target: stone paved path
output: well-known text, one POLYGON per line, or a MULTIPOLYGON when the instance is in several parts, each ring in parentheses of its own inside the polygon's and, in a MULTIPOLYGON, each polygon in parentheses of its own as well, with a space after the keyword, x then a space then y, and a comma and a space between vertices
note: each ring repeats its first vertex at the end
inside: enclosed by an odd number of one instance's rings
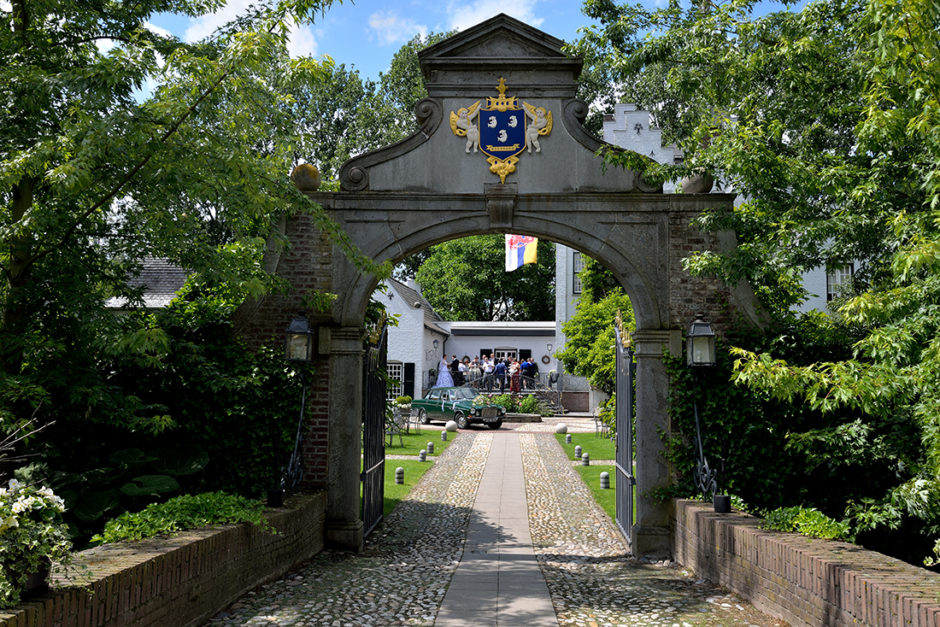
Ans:
POLYGON ((494 438, 517 438, 522 461, 531 537, 559 624, 592 627, 611 625, 721 626, 728 625, 782 625, 726 592, 691 577, 680 567, 670 564, 641 563, 626 556, 626 548, 613 523, 596 504, 550 433, 517 430, 493 432, 474 430, 463 431, 409 495, 366 542, 365 552, 357 555, 327 550, 283 579, 257 588, 211 620, 208 625, 346 626, 433 625, 463 553, 475 500, 488 486, 480 483, 494 438))

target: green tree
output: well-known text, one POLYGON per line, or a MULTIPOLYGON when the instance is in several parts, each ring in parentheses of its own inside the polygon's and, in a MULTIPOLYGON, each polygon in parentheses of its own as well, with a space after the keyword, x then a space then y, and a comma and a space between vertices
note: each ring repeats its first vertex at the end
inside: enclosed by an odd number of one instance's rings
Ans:
MULTIPOLYGON (((685 168, 648 168, 647 174, 672 177, 706 168, 746 197, 734 211, 709 214, 698 220, 704 229, 732 228, 741 242, 734 254, 704 253, 687 260, 691 271, 752 281, 779 325, 758 348, 737 351, 735 382, 776 402, 802 404, 808 420, 792 421, 779 435, 814 468, 857 468, 871 476, 889 477, 878 493, 855 491, 842 506, 859 539, 909 555, 940 534, 940 402, 935 384, 940 367, 938 299, 940 175, 940 93, 938 41, 940 14, 931 0, 837 0, 814 2, 797 11, 783 11, 752 18, 750 1, 685 6, 675 3, 653 12, 598 0, 585 5, 603 24, 580 42, 609 63, 637 101, 655 110, 658 122, 687 151, 685 168), (853 260, 860 263, 853 290, 837 309, 831 330, 857 341, 833 352, 796 354, 781 347, 803 343, 826 324, 792 325, 788 308, 800 299, 799 271, 816 266, 837 267, 853 260), (919 450, 908 449, 913 438, 919 450)), ((615 154, 609 161, 640 168, 647 165, 631 154, 615 154)))
POLYGON ((615 391, 615 336, 614 326, 619 314, 624 335, 631 333, 635 328, 632 306, 622 287, 618 285, 613 275, 594 259, 583 257, 585 261, 583 269, 579 274, 582 286, 581 298, 578 302, 576 312, 562 327, 566 339, 564 349, 555 353, 567 372, 586 378, 592 386, 610 394, 615 391))
POLYGON ((0 10, 0 50, 5 61, 0 71, 0 251, 0 353, 3 359, 0 394, 4 422, 21 423, 35 413, 47 420, 54 406, 56 415, 108 414, 98 364, 117 349, 158 360, 166 348, 158 333, 128 333, 103 306, 110 296, 139 296, 125 281, 146 257, 165 257, 212 282, 253 294, 272 286, 259 261, 274 218, 286 212, 307 212, 363 267, 373 267, 352 249, 326 215, 288 182, 297 147, 304 145, 303 127, 290 103, 298 85, 320 83, 328 78, 329 63, 287 57, 286 44, 291 24, 308 23, 331 3, 309 0, 259 2, 204 41, 188 44, 146 28, 149 17, 164 10, 198 17, 221 6, 216 0, 144 0, 132 3, 57 1, 39 3, 16 0, 0 10), (116 45, 106 50, 95 45, 108 39, 116 45), (146 80, 156 85, 148 94, 141 91, 146 80))
POLYGON ((453 240, 431 247, 427 258, 417 271, 417 278, 428 301, 443 318, 450 320, 553 320, 555 304, 554 289, 555 267, 554 243, 539 241, 538 263, 526 265, 512 272, 505 272, 504 255, 505 240, 503 235, 482 235, 453 240))

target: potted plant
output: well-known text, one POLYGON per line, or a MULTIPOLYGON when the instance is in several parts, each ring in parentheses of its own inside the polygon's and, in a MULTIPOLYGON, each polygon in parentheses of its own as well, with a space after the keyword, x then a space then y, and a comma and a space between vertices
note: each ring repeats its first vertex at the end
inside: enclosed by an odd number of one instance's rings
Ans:
POLYGON ((0 593, 0 606, 5 608, 15 606, 25 592, 45 590, 48 586, 43 575, 48 576, 51 567, 64 568, 72 563, 71 545, 67 526, 63 523, 64 501, 47 488, 26 485, 12 478, 6 488, 0 488, 0 593))
POLYGON ((393 406, 396 412, 403 416, 410 416, 412 397, 405 395, 396 397, 393 403, 393 406))

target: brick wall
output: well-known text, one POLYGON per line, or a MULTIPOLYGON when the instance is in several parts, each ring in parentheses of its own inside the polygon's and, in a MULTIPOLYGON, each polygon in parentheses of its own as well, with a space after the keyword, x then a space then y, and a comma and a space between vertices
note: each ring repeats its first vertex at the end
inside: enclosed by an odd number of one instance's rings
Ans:
POLYGON ((38 627, 42 626, 85 627, 132 625, 162 627, 200 624, 255 586, 278 577, 323 549, 326 496, 323 492, 289 498, 286 508, 269 511, 266 516, 278 534, 271 534, 246 524, 191 531, 170 538, 110 544, 78 553, 78 564, 88 566, 87 587, 54 588, 47 594, 11 610, 0 610, 0 627, 38 627))
POLYGON ((676 559, 702 577, 734 591, 762 611, 794 625, 929 625, 940 626, 940 575, 851 544, 810 538, 801 535, 759 529, 759 519, 742 513, 716 514, 710 505, 691 501, 677 501, 674 540, 676 559))
POLYGON ((698 232, 690 222, 699 215, 699 211, 689 212, 674 211, 669 214, 670 245, 669 308, 671 325, 683 331, 687 331, 696 314, 701 312, 705 314, 705 318, 720 333, 736 322, 729 308, 730 295, 727 285, 713 277, 692 276, 682 268, 682 260, 697 251, 708 250, 720 250, 720 242, 715 234, 698 232))

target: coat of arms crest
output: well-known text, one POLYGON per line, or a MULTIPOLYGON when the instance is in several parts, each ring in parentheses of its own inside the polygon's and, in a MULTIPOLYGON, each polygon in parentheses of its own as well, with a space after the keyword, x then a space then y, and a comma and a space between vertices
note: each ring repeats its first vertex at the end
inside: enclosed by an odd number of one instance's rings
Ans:
POLYGON ((486 105, 481 108, 479 101, 450 113, 450 127, 456 136, 466 138, 465 152, 481 152, 486 155, 491 172, 499 176, 503 184, 507 175, 515 171, 515 166, 519 160, 518 155, 524 151, 537 153, 541 151, 539 137, 549 135, 552 128, 552 113, 543 107, 536 107, 526 102, 518 103, 518 97, 504 95, 507 89, 504 78, 500 78, 498 87, 499 97, 486 97, 486 105))

